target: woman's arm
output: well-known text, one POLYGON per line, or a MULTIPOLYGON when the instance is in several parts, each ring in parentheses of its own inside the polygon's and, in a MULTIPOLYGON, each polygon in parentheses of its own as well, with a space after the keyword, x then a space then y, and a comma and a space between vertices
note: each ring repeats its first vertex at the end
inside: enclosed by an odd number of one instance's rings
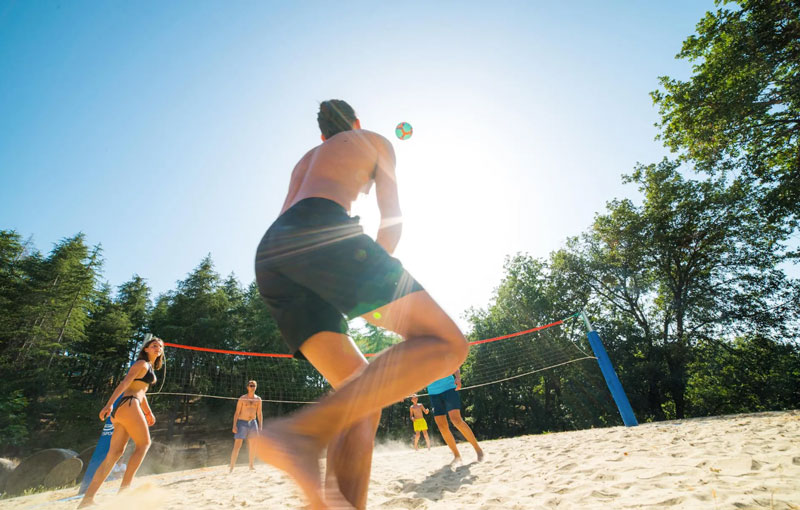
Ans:
POLYGON ((125 390, 129 387, 133 380, 142 375, 147 369, 147 363, 143 360, 138 360, 133 364, 124 378, 117 386, 106 404, 100 412, 100 418, 103 422, 112 411, 114 403, 125 390))
POLYGON ((151 410, 147 399, 146 394, 141 403, 141 406, 145 416, 145 417, 149 427, 155 424, 155 419, 154 415, 151 410))

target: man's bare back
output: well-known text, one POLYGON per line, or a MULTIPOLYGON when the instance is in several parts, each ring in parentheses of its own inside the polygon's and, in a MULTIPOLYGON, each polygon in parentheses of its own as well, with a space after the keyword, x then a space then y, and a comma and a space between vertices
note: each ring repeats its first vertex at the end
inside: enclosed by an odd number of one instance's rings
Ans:
POLYGON ((327 140, 304 155, 295 167, 292 173, 289 190, 281 212, 285 211, 295 203, 306 198, 317 197, 330 199, 340 204, 349 212, 352 202, 356 200, 359 191, 368 192, 372 180, 380 178, 377 171, 380 166, 394 168, 394 154, 390 143, 382 136, 370 131, 359 129, 339 133, 327 140))
POLYGON ((362 129, 354 129, 336 134, 304 155, 293 170, 287 195, 281 210, 281 214, 303 199, 317 197, 331 200, 342 206, 349 213, 353 202, 357 199, 359 192, 368 193, 373 181, 376 185, 377 204, 381 214, 381 226, 375 241, 392 254, 401 235, 402 219, 397 189, 395 170, 395 155, 391 143, 384 137, 376 133, 362 129))

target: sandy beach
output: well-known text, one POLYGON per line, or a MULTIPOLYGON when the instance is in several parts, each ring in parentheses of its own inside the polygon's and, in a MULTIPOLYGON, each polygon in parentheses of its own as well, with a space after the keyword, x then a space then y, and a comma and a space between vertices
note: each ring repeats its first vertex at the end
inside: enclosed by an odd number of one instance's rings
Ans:
MULTIPOLYGON (((800 410, 650 423, 631 428, 618 427, 520 437, 481 442, 488 457, 481 463, 475 462, 475 453, 467 443, 458 442, 465 463, 450 467, 451 454, 445 446, 415 451, 405 444, 377 445, 368 508, 432 510, 465 509, 605 508, 612 509, 647 508, 694 509, 800 509, 800 410)), ((133 489, 117 496, 118 481, 106 484, 97 496, 99 507, 123 510, 195 508, 201 510, 238 507, 281 508, 305 508, 294 485, 280 472, 259 462, 254 473, 241 466, 229 475, 225 465, 136 478, 133 489)), ((0 507, 11 510, 65 510, 77 507, 76 488, 1 500, 0 507)))

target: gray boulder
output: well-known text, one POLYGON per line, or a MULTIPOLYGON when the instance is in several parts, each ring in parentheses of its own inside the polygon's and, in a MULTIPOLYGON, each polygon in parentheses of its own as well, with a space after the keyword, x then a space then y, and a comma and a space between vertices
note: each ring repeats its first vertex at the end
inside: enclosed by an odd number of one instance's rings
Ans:
POLYGON ((29 489, 40 487, 45 485, 45 479, 50 472, 61 463, 66 460, 78 456, 77 452, 65 449, 47 449, 38 452, 24 460, 11 472, 6 481, 6 493, 12 496, 20 495, 25 491, 29 489))

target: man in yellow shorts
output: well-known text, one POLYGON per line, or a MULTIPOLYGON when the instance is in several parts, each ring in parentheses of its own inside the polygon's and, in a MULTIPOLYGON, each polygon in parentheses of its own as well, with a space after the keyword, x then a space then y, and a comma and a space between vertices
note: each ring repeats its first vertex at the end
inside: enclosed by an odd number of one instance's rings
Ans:
POLYGON ((413 422, 414 432, 415 430, 414 447, 416 451, 418 448, 418 443, 421 431, 424 436, 428 448, 430 451, 430 443, 428 433, 428 426, 423 414, 428 414, 429 410, 423 405, 418 403, 418 395, 414 393, 411 397, 412 404, 410 407, 410 416, 413 422))

